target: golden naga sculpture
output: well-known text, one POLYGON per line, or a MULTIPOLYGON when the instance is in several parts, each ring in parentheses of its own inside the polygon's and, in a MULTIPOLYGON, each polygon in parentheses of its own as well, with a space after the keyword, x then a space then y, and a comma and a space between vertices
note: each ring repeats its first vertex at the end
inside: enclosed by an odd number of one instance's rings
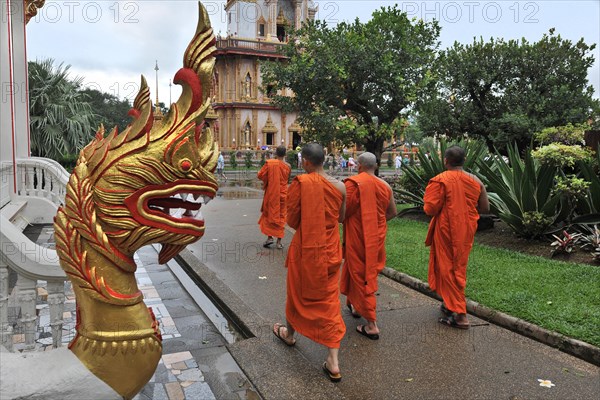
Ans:
POLYGON ((136 268, 133 258, 135 250, 151 243, 161 243, 159 262, 164 263, 176 255, 187 245, 200 239, 204 233, 204 222, 200 213, 201 201, 214 197, 218 188, 213 172, 216 166, 218 154, 210 129, 203 127, 203 119, 210 105, 209 90, 214 64, 215 40, 206 10, 200 3, 199 20, 196 34, 185 52, 183 66, 174 77, 174 82, 183 86, 182 95, 163 120, 154 122, 148 86, 144 78, 130 114, 135 118, 125 131, 119 134, 116 128, 105 138, 102 125, 94 140, 82 150, 69 182, 64 206, 59 209, 54 223, 57 249, 61 265, 73 284, 77 305, 76 335, 69 345, 70 349, 87 368, 125 398, 132 398, 152 377, 162 353, 161 336, 157 321, 149 308, 145 306, 134 276, 136 268))

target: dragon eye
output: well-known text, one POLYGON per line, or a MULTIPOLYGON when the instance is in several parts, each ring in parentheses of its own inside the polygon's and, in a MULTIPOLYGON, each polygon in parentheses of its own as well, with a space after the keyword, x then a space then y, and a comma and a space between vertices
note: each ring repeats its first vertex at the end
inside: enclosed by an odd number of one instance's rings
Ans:
POLYGON ((185 159, 180 162, 180 169, 184 172, 189 172, 193 166, 191 161, 189 159, 185 159))

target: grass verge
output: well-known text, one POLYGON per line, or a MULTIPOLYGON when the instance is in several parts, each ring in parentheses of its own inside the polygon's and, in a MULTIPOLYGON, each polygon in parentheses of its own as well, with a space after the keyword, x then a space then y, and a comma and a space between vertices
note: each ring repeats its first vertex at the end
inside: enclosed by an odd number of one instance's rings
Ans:
MULTIPOLYGON (((467 297, 484 305, 565 335, 600 347, 600 268, 595 266, 556 261, 502 249, 475 244, 470 257, 466 293, 467 297)), ((429 250, 424 244, 427 228, 426 223, 397 218, 389 222, 386 245, 387 253, 387 266, 427 282, 429 250)))

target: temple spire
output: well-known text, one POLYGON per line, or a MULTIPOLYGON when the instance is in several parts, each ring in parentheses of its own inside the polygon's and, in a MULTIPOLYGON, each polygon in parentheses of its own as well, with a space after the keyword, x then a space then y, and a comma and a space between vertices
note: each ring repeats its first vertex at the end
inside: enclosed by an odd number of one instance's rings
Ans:
POLYGON ((163 118, 163 115, 159 105, 159 99, 158 78, 158 73, 159 69, 158 64, 156 59, 156 61, 155 68, 154 68, 156 75, 156 97, 154 114, 154 118, 155 120, 159 120, 163 118))

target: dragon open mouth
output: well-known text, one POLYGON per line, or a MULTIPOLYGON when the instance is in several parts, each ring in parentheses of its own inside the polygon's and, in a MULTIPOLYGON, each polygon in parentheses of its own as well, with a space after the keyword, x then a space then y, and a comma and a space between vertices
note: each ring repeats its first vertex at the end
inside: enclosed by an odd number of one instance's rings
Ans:
POLYGON ((172 232, 197 236, 201 236, 204 231, 204 220, 200 209, 216 196, 217 186, 210 182, 190 180, 178 180, 165 185, 149 185, 137 191, 124 201, 136 220, 143 224, 172 232))

